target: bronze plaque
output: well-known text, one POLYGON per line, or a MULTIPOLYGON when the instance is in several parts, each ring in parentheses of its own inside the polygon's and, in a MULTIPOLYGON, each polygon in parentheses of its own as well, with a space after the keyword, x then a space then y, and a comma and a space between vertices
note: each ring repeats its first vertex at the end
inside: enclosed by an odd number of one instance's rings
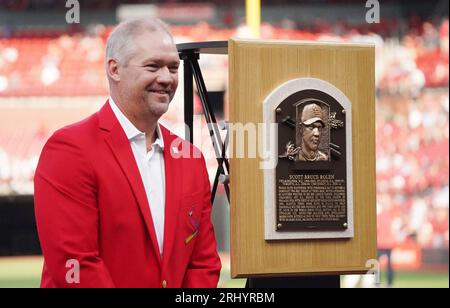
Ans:
POLYGON ((276 120, 278 124, 278 148, 279 158, 276 170, 276 230, 280 232, 285 231, 325 231, 344 230, 348 228, 347 198, 346 137, 346 121, 345 110, 339 102, 331 96, 321 91, 309 89, 294 93, 279 104, 276 109, 276 120))

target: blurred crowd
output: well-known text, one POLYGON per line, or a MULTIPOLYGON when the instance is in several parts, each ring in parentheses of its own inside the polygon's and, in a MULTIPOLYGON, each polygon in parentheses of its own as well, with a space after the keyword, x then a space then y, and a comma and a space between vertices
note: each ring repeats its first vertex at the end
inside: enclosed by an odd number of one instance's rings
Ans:
MULTIPOLYGON (((93 25, 83 30, 75 28, 68 31, 56 30, 19 30, 12 37, 0 36, 0 96, 34 96, 101 95, 107 92, 107 85, 104 76, 104 53, 105 43, 111 28, 100 25, 93 25)), ((357 26, 343 23, 333 24, 318 22, 304 30, 296 29, 299 25, 288 20, 281 21, 277 26, 262 24, 262 38, 267 39, 311 40, 374 43, 377 48, 377 87, 392 93, 402 92, 417 95, 423 87, 447 87, 449 82, 449 24, 448 19, 437 22, 418 22, 415 18, 411 18, 409 31, 402 36, 389 36, 395 23, 387 21, 374 26, 375 32, 371 31, 366 25, 357 26)), ((233 28, 217 29, 205 22, 201 22, 194 26, 173 26, 172 30, 178 42, 185 42, 215 40, 226 40, 232 37, 247 37, 250 33, 244 25, 233 28)))
POLYGON ((384 248, 392 248, 401 244, 418 243, 421 247, 434 248, 449 247, 449 202, 448 198, 449 190, 449 150, 448 146, 449 122, 448 116, 449 98, 448 90, 436 89, 428 89, 423 91, 416 97, 401 95, 380 95, 377 105, 376 140, 378 227, 379 245, 384 248))
MULTIPOLYGON (((276 26, 267 24, 262 25, 262 38, 273 39, 292 39, 374 43, 376 47, 377 121, 376 135, 377 139, 377 191, 379 226, 379 245, 385 247, 391 247, 412 241, 423 247, 443 248, 449 246, 448 215, 448 188, 449 152, 448 147, 449 115, 449 24, 448 19, 426 22, 412 16, 407 31, 402 35, 393 35, 395 24, 386 21, 376 26, 376 33, 365 25, 358 28, 353 25, 319 23, 307 29, 298 29, 299 25, 287 20, 283 21, 276 26)), ((65 96, 108 95, 103 68, 103 58, 106 39, 111 28, 100 25, 96 25, 82 31, 45 33, 29 30, 7 38, 0 38, 0 98, 44 96, 65 96)), ((15 140, 10 132, 0 131, 0 194, 31 194, 33 173, 41 147, 51 132, 29 132, 15 140), (14 154, 23 140, 34 144, 32 151, 25 145, 20 147, 21 154, 14 154)), ((223 29, 217 29, 206 23, 200 23, 195 26, 172 26, 177 42, 223 40, 233 37, 245 37, 249 34, 245 26, 223 29)), ((209 70, 223 72, 223 62, 218 68, 209 70)), ((226 85, 226 75, 224 71, 223 77, 226 85)), ((210 168, 215 169, 215 165, 211 163, 210 168)), ((204 79, 209 80, 207 72, 204 79)))

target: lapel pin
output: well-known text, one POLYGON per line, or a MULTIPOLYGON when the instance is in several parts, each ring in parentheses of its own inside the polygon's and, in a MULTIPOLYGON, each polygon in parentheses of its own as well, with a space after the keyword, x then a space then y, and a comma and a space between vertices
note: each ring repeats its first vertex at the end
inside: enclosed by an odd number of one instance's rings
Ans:
POLYGON ((185 240, 185 244, 187 244, 191 241, 192 241, 193 238, 197 235, 198 231, 197 229, 195 232, 188 236, 185 240))

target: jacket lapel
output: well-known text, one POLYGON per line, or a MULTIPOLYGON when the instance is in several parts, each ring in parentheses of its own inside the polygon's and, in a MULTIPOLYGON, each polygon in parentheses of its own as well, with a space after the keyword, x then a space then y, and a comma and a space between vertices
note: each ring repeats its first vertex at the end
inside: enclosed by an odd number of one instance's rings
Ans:
POLYGON ((177 142, 172 145, 173 141, 178 137, 172 134, 164 127, 160 125, 164 141, 164 152, 165 174, 165 186, 166 192, 164 233, 163 256, 163 270, 168 263, 170 256, 171 256, 177 228, 178 220, 178 216, 183 182, 182 178, 183 174, 182 169, 182 159, 174 158, 174 148, 180 149, 174 144, 180 144, 177 142))
POLYGON ((120 166, 128 181, 139 206, 140 211, 142 215, 153 245, 153 249, 159 262, 161 262, 161 257, 159 252, 159 248, 150 211, 149 205, 145 190, 137 164, 128 139, 108 103, 106 103, 100 111, 99 114, 99 120, 100 128, 109 132, 110 133, 106 135, 105 140, 111 150, 113 155, 120 166))

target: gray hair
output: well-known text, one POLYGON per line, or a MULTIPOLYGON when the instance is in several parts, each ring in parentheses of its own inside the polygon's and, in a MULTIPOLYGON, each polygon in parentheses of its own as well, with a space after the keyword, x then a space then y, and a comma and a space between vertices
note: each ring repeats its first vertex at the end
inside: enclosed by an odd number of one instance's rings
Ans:
POLYGON ((134 43, 133 39, 138 35, 143 33, 146 31, 152 32, 157 31, 162 31, 168 34, 173 39, 172 35, 170 33, 167 25, 159 19, 153 18, 142 18, 138 19, 135 19, 123 22, 116 26, 109 36, 106 47, 106 59, 105 57, 106 64, 109 59, 114 58, 116 59, 126 66, 132 56, 134 47, 134 43))

